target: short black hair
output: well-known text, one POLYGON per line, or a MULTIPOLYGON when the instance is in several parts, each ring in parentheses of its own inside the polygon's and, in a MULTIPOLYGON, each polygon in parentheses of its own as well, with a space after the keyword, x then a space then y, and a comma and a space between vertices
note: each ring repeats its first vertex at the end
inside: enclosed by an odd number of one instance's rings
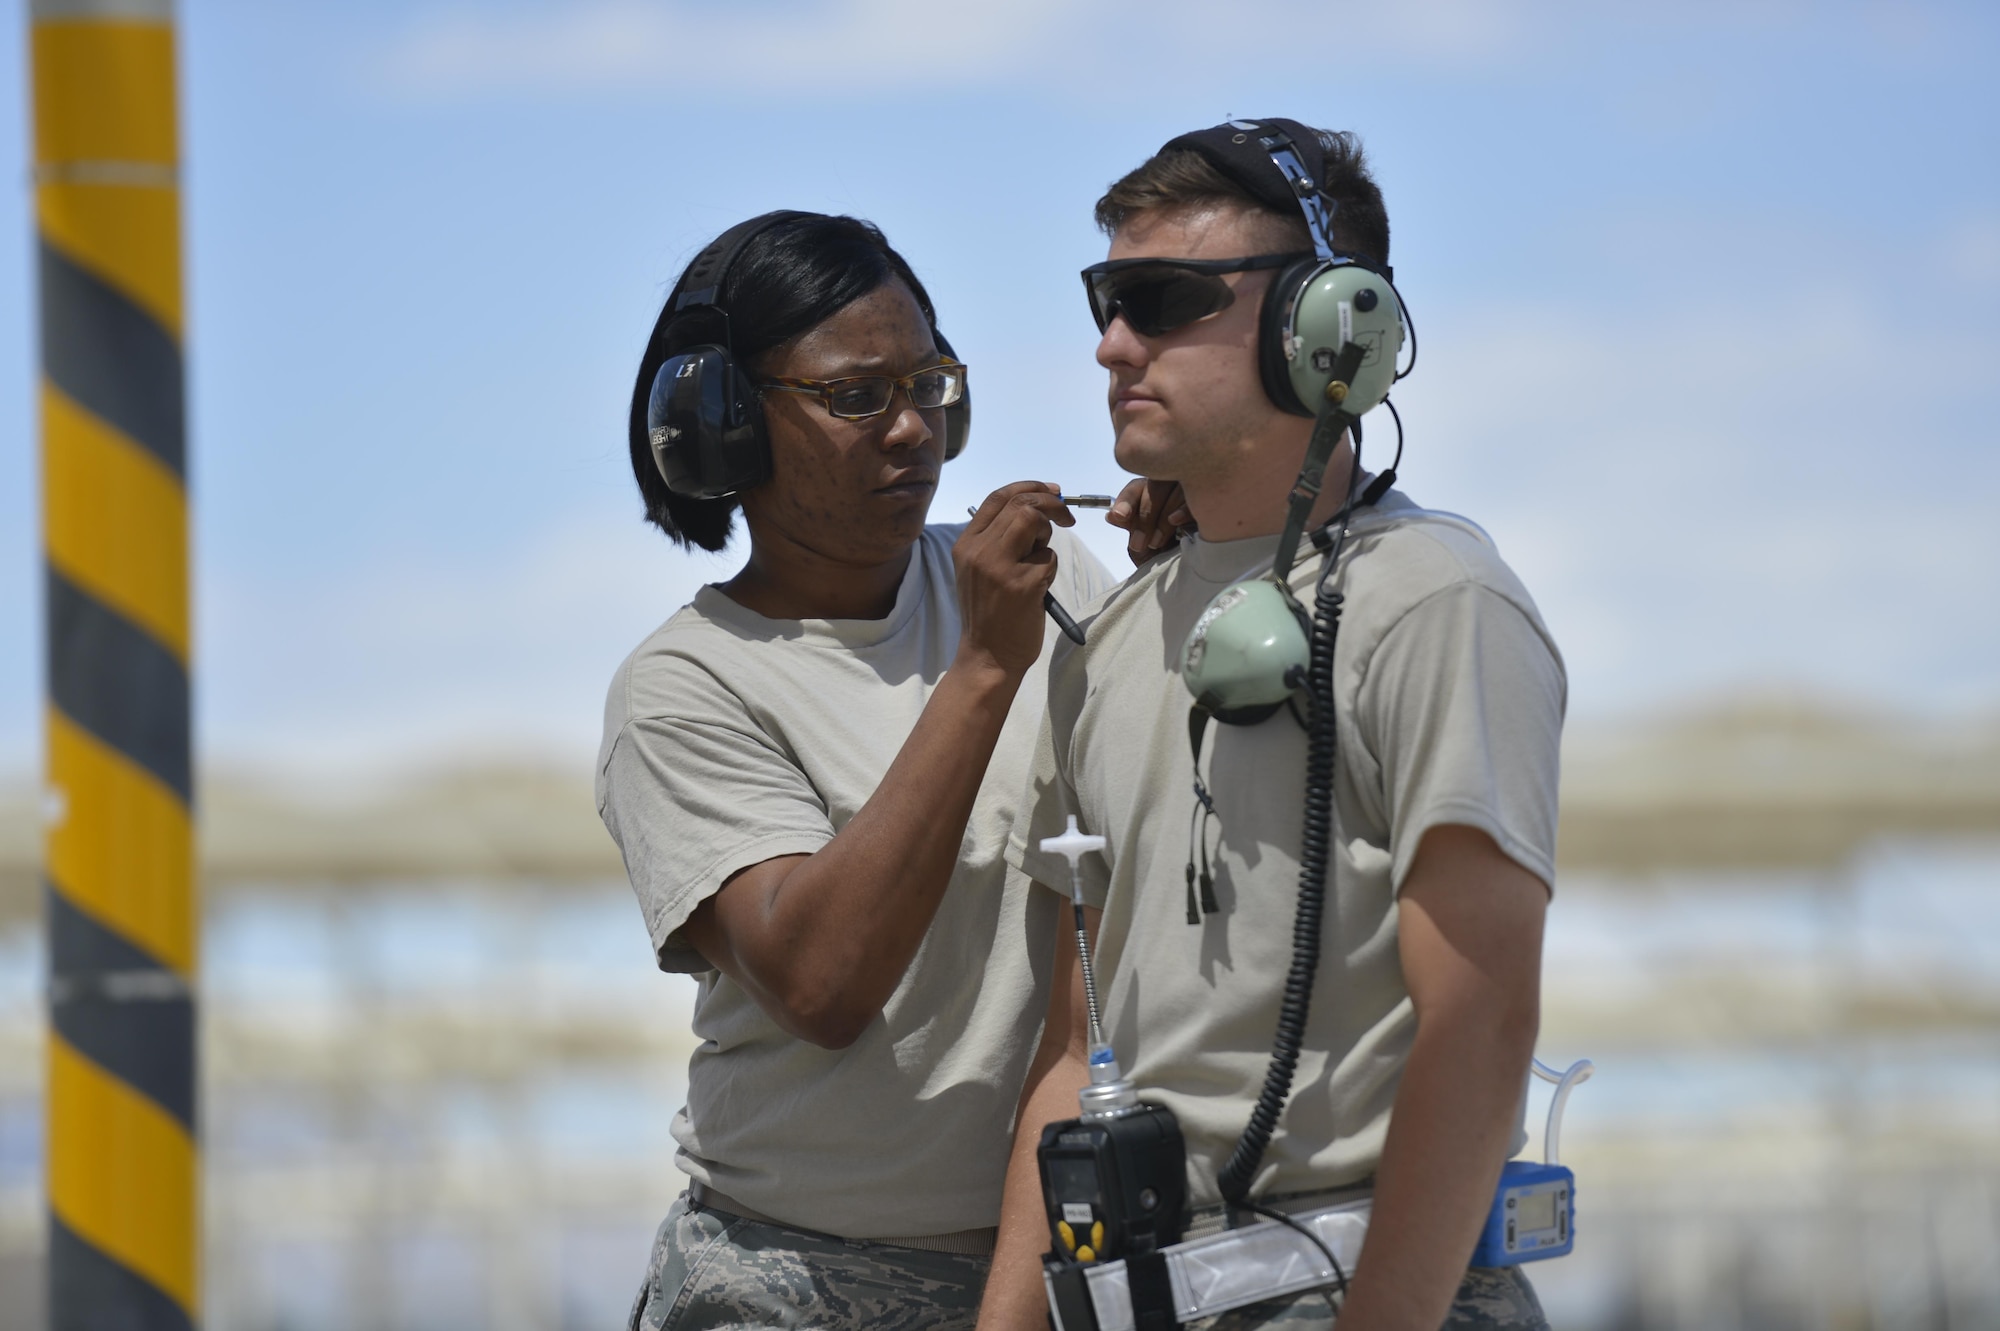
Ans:
MULTIPOLYGON (((1310 238, 1301 211, 1278 212, 1191 148, 1171 148, 1158 153, 1112 184, 1095 206, 1095 222, 1108 237, 1133 216, 1148 211, 1233 203, 1281 221, 1295 234, 1301 249, 1310 249, 1310 238)), ((1313 130, 1323 154, 1322 193, 1335 204, 1332 241, 1338 249, 1361 254, 1385 266, 1389 261, 1389 222, 1380 189, 1372 180, 1359 137, 1348 131, 1313 130)))
MULTIPOLYGON (((750 371, 760 357, 822 323, 848 305, 894 280, 906 285, 935 331, 936 317, 929 295, 906 261, 872 223, 854 217, 804 213, 773 224, 754 236, 733 261, 717 295, 717 304, 728 314, 732 353, 739 365, 750 371)), ((631 467, 645 506, 644 516, 682 546, 720 552, 732 534, 738 502, 735 496, 702 500, 671 493, 657 469, 648 437, 647 412, 654 376, 670 355, 666 334, 673 304, 688 276, 684 270, 659 315, 638 369, 627 423, 631 467)))

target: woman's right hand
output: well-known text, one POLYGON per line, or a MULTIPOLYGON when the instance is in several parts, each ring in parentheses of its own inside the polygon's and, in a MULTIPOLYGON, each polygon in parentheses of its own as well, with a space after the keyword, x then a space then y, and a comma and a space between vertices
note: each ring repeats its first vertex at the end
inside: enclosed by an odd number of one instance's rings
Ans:
POLYGON ((1048 543, 1053 525, 1073 526, 1074 517, 1060 501, 1060 488, 1044 482, 1015 482, 992 492, 974 513, 953 549, 962 626, 958 657, 968 664, 990 664, 1017 681, 1039 656, 1045 633, 1043 597, 1054 580, 1057 560, 1048 543))

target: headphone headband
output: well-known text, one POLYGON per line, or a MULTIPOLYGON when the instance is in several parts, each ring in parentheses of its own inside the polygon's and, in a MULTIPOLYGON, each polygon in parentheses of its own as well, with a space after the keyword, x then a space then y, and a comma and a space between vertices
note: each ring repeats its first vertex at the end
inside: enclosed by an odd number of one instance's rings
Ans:
POLYGON ((1326 193, 1324 148, 1316 131, 1300 122, 1282 118, 1236 120, 1174 137, 1158 151, 1193 151, 1266 207, 1286 214, 1296 207, 1302 213, 1318 259, 1323 262, 1357 262, 1391 276, 1394 271, 1377 257, 1339 250, 1332 241, 1338 202, 1326 193))
MULTIPOLYGON (((1258 142, 1285 180, 1302 211, 1318 258, 1329 263, 1335 256, 1332 240, 1332 220, 1338 204, 1323 194, 1323 185, 1305 165, 1292 138, 1281 129, 1273 129, 1258 138, 1258 142)), ((1243 129, 1253 128, 1249 122, 1231 122, 1243 129)))
POLYGON ((691 262, 682 277, 681 290, 672 306, 676 313, 697 306, 716 306, 721 284, 740 251, 761 232, 782 222, 810 215, 797 210, 775 210, 732 226, 713 241, 691 262))

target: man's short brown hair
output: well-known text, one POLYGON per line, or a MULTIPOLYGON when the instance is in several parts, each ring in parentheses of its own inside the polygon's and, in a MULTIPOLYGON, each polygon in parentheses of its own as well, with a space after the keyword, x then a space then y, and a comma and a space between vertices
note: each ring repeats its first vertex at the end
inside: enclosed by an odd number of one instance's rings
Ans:
MULTIPOLYGON (((1300 249, 1310 249, 1310 237, 1301 211, 1277 212, 1192 149, 1176 149, 1158 153, 1111 185, 1095 206, 1095 222, 1109 237, 1132 217, 1145 212, 1232 204, 1259 212, 1283 224, 1300 249)), ((1389 224, 1380 190, 1369 175, 1362 145, 1352 132, 1314 130, 1324 155, 1322 190, 1333 206, 1333 243, 1336 249, 1357 253, 1385 266, 1389 261, 1389 224)))

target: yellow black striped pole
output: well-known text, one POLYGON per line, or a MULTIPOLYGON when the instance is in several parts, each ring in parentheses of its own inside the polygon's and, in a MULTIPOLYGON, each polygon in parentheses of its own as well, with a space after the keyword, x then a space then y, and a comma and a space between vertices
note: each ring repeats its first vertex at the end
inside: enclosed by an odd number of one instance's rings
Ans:
POLYGON ((188 567, 175 58, 171 0, 30 0, 41 343, 49 821, 46 845, 51 1025, 46 1106, 51 1328, 188 1329, 199 1323, 199 1205, 193 988, 197 961, 190 740, 188 567))

